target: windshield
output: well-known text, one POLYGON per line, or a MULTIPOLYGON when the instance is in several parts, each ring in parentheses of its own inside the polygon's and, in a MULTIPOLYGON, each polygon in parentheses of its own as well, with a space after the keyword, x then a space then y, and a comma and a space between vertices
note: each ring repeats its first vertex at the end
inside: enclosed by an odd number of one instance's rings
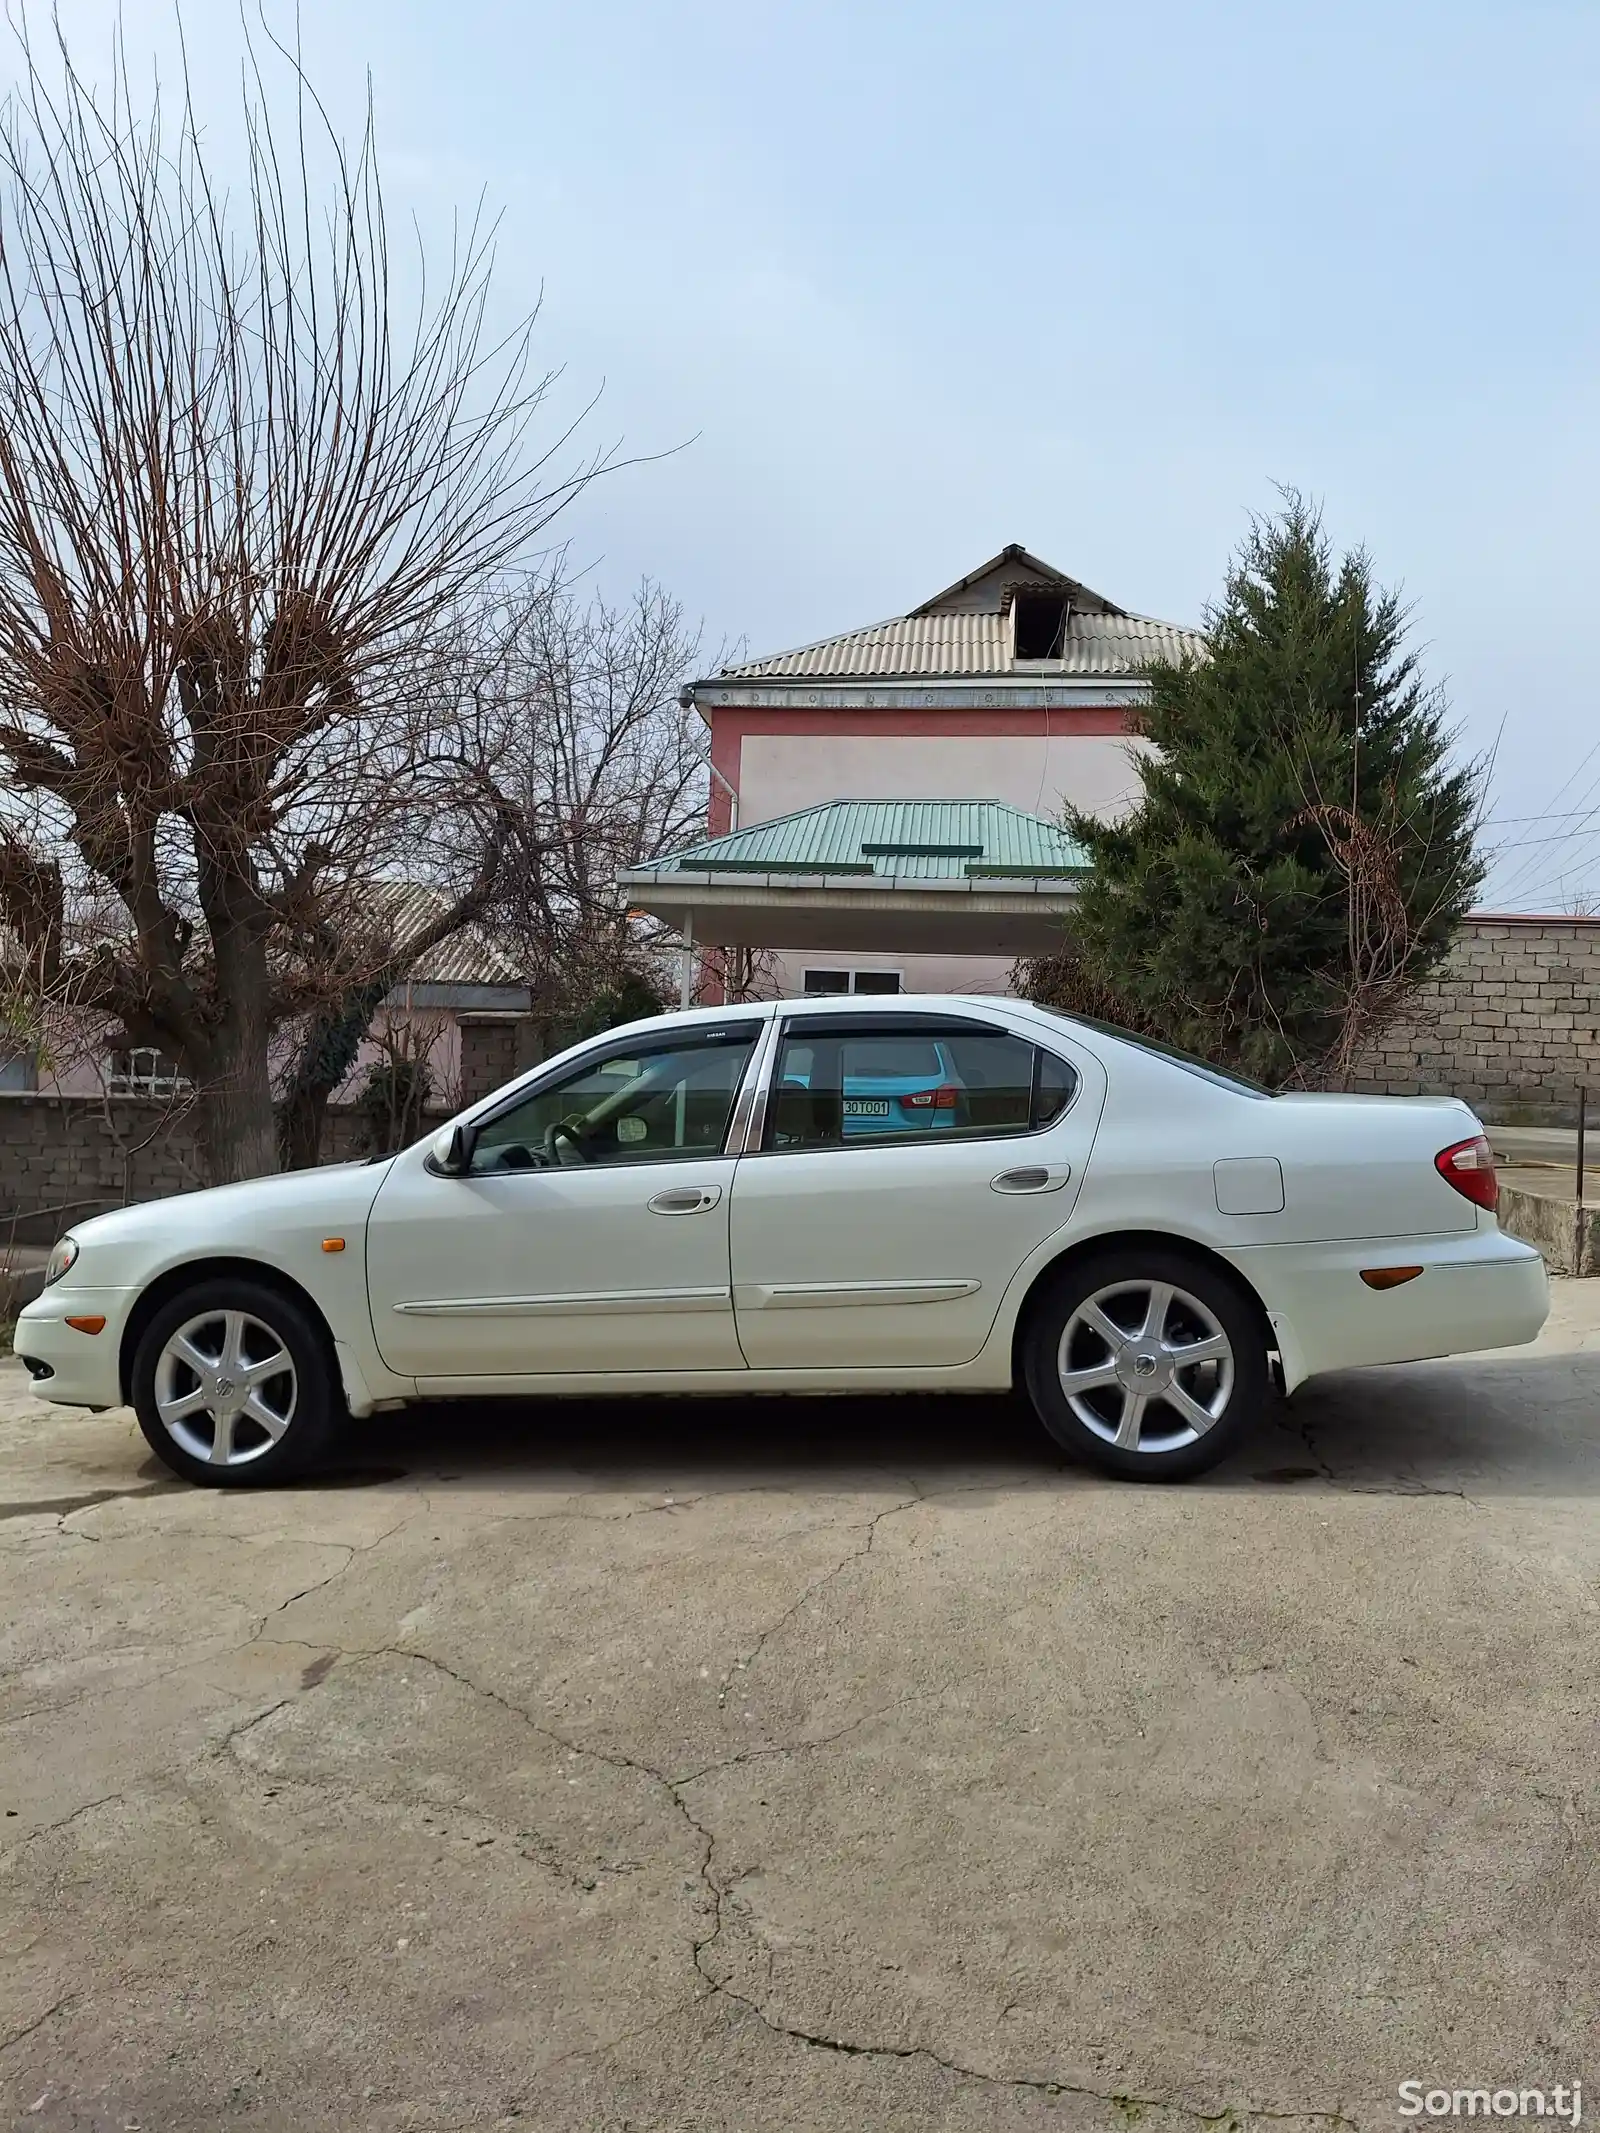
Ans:
POLYGON ((1041 1006, 1040 1011, 1069 1026, 1074 1024, 1110 1036, 1127 1045, 1163 1059, 1198 1078, 1234 1092, 1267 1099, 1277 1093, 1264 1085, 1232 1070, 1223 1070, 1161 1041, 1137 1034, 1115 1025, 1084 1016, 1072 1016, 1041 1006))

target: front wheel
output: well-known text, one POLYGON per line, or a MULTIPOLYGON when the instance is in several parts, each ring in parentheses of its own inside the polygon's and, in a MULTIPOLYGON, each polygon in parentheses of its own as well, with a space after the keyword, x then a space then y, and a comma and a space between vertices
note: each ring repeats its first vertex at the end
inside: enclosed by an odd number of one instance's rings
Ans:
POLYGON ((174 1472, 201 1485, 229 1487, 268 1485, 298 1473, 328 1451, 346 1414, 335 1362, 325 1330, 297 1300, 264 1283, 224 1277, 202 1282, 170 1299, 156 1312, 138 1344, 132 1371, 133 1403, 142 1431, 155 1452, 174 1472))
POLYGON ((1124 1479, 1181 1480, 1218 1463, 1263 1415, 1268 1387, 1266 1338, 1250 1302, 1226 1276, 1180 1252, 1132 1246, 1086 1258, 1066 1272, 1042 1300, 1024 1337, 1024 1374, 1031 1400, 1046 1429, 1066 1451, 1124 1479))

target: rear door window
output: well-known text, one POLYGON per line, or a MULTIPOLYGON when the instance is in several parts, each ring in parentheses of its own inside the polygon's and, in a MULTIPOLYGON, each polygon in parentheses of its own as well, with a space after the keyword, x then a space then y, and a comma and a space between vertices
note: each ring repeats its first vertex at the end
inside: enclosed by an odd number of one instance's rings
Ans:
POLYGON ((1066 1063, 1050 1058, 1025 1039, 977 1024, 919 1019, 916 1024, 805 1017, 780 1042, 765 1145, 777 1150, 1024 1133, 1049 1123, 1070 1101, 1077 1079, 1066 1063))

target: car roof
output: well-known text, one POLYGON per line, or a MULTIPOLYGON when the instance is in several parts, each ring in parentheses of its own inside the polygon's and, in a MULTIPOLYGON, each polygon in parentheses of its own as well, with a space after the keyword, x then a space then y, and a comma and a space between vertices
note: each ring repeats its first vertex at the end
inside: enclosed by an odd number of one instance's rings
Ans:
POLYGON ((667 1011, 658 1016, 618 1027, 632 1029, 667 1024, 715 1024, 734 1019, 764 1020, 780 1013, 858 1014, 869 1017, 909 1011, 924 1015, 934 1012, 966 1017, 987 1010, 1036 1017, 1037 1012, 1028 1001, 1005 995, 914 993, 878 994, 829 994, 806 995, 777 1000, 734 1003, 722 1007, 704 1006, 667 1011))

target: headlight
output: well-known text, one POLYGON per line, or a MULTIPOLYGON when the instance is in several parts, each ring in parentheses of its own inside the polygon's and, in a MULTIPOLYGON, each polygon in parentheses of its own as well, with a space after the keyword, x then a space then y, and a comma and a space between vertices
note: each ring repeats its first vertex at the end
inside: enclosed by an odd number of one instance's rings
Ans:
POLYGON ((76 1239, 68 1236, 61 1239, 54 1247, 47 1262, 45 1273, 46 1286, 55 1282, 66 1274, 78 1258, 80 1248, 76 1239))

